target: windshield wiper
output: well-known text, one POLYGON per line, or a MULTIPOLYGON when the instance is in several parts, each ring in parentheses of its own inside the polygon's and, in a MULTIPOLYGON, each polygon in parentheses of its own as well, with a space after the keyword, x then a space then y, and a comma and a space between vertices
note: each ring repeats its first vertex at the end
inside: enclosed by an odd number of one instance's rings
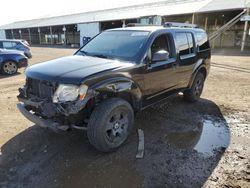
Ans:
POLYGON ((108 56, 101 54, 90 54, 90 56, 96 57, 103 58, 107 59, 111 57, 108 57, 108 56))
POLYGON ((113 57, 102 54, 100 54, 90 53, 83 50, 80 50, 81 53, 86 56, 96 57, 108 59, 115 59, 113 57))
POLYGON ((83 50, 80 50, 80 52, 84 54, 86 57, 88 54, 89 53, 83 50))

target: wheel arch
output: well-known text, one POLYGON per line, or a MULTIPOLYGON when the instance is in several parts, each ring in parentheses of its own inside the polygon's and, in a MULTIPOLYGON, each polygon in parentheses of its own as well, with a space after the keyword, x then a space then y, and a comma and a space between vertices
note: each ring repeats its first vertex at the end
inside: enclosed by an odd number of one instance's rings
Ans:
POLYGON ((205 80, 208 74, 208 71, 206 66, 204 60, 200 59, 201 60, 198 60, 193 70, 193 72, 190 80, 189 83, 188 87, 190 88, 191 87, 196 76, 200 71, 204 76, 205 80))
POLYGON ((109 79, 108 79, 98 83, 91 87, 92 91, 93 89, 95 99, 97 103, 102 101, 108 98, 116 97, 121 98, 127 101, 132 107, 135 111, 139 111, 141 107, 141 101, 142 95, 141 90, 137 84, 132 80, 128 78, 120 77, 113 78, 109 79))
POLYGON ((0 63, 2 64, 6 62, 12 62, 18 64, 18 61, 14 59, 5 59, 0 63))

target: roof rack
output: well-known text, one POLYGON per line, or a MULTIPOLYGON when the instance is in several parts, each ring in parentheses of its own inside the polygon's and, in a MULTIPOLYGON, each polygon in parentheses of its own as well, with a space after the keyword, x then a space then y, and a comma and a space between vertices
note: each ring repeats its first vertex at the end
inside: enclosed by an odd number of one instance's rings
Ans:
POLYGON ((160 25, 152 24, 148 24, 134 23, 129 23, 125 26, 128 27, 134 27, 139 26, 137 27, 144 26, 162 26, 160 25))
POLYGON ((125 26, 128 27, 134 27, 139 26, 137 27, 148 26, 158 26, 169 27, 173 27, 188 28, 199 28, 199 26, 195 24, 182 23, 176 22, 166 22, 162 25, 153 24, 149 24, 133 23, 129 23, 125 26))
POLYGON ((165 22, 163 26, 166 27, 174 27, 189 28, 199 28, 199 26, 195 24, 182 23, 174 22, 165 22))

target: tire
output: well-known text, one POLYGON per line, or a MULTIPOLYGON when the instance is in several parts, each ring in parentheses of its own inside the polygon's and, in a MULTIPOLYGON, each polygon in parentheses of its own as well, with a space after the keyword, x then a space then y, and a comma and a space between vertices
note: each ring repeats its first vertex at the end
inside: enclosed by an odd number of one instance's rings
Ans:
POLYGON ((12 75, 17 73, 18 69, 18 67, 16 63, 12 61, 7 61, 5 62, 4 62, 1 68, 1 72, 6 75, 12 75))
POLYGON ((198 72, 192 84, 191 88, 184 91, 184 100, 188 101, 189 102, 195 102, 199 100, 203 90, 204 84, 205 79, 204 74, 203 74, 200 72, 198 72))
POLYGON ((113 151, 122 145, 127 139, 132 130, 134 121, 134 113, 132 108, 130 104, 126 101, 122 99, 116 98, 112 98, 102 102, 101 104, 96 107, 92 113, 88 123, 87 135, 90 143, 98 150, 102 152, 109 152, 113 151))

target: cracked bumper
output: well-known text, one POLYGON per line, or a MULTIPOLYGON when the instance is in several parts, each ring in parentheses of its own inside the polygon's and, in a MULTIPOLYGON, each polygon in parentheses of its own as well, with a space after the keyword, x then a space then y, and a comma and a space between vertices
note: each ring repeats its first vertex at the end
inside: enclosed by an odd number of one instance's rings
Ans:
POLYGON ((41 127, 45 128, 49 128, 55 131, 62 130, 66 130, 70 127, 66 126, 63 126, 58 123, 53 121, 49 119, 44 119, 40 117, 35 115, 26 109, 24 104, 23 103, 19 103, 18 102, 17 107, 19 110, 23 115, 24 116, 29 120, 35 124, 41 127))

